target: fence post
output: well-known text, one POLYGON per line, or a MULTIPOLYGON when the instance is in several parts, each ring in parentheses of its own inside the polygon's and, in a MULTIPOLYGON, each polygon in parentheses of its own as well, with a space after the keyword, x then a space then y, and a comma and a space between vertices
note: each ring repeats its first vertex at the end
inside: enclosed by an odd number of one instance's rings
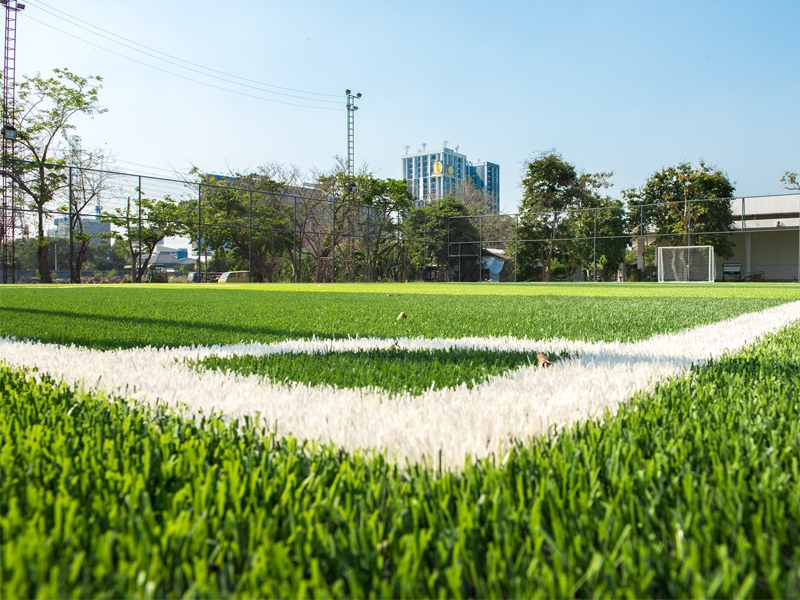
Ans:
POLYGON ((294 279, 296 283, 300 281, 298 270, 297 257, 297 198, 295 195, 293 198, 293 265, 294 279))
POLYGON ((450 263, 451 254, 450 245, 450 231, 451 221, 452 217, 448 216, 447 219, 447 262, 446 273, 447 281, 450 282, 450 272, 451 268, 450 263))
POLYGON ((647 267, 645 257, 645 246, 646 240, 644 239, 643 218, 643 211, 644 205, 640 205, 640 234, 642 253, 642 264, 641 281, 645 281, 645 274, 647 271, 647 267))
POLYGON ((142 275, 141 271, 142 263, 142 213, 141 209, 142 193, 142 189, 141 176, 138 176, 138 247, 137 258, 136 281, 141 282, 142 275))
POLYGON ((398 213, 397 219, 397 223, 396 236, 397 240, 396 247, 397 253, 396 282, 400 284, 400 275, 401 271, 400 267, 401 263, 401 232, 402 216, 398 213))
MULTIPOLYGON (((201 256, 202 251, 201 248, 201 239, 202 235, 201 226, 201 205, 202 189, 202 185, 200 182, 198 185, 198 220, 197 224, 198 228, 197 233, 197 271, 199 275, 202 272, 201 267, 202 267, 201 256)), ((207 264, 206 266, 206 273, 207 271, 207 264)))
POLYGON ((68 214, 69 236, 69 242, 70 246, 69 251, 70 283, 75 283, 74 266, 74 251, 73 246, 74 242, 73 235, 73 204, 74 200, 73 193, 73 168, 71 165, 68 172, 69 173, 68 182, 68 214))
POLYGON ((332 225, 331 248, 331 283, 335 283, 335 246, 336 218, 335 198, 331 201, 332 211, 332 225))
MULTIPOLYGON (((687 200, 687 246, 691 246, 691 200, 687 200)), ((688 250, 687 255, 688 257, 688 250)))
POLYGON ((640 237, 643 237, 644 233, 643 232, 643 211, 644 205, 640 206, 640 237))
POLYGON ((517 283, 518 259, 518 251, 519 237, 518 233, 519 225, 519 212, 515 216, 515 242, 514 247, 515 251, 514 264, 515 262, 514 273, 514 282, 517 283))
POLYGON ((478 282, 482 281, 482 267, 483 269, 482 262, 482 225, 483 215, 478 215, 479 223, 479 250, 478 273, 478 282))
POLYGON ((594 210, 594 221, 593 244, 593 281, 597 283, 597 259, 596 252, 597 230, 597 207, 594 210))
POLYGON ((252 244, 253 222, 253 193, 251 189, 249 192, 249 245, 248 249, 249 253, 249 278, 252 283, 253 277, 253 259, 252 244))
POLYGON ((458 281, 460 284, 462 277, 462 273, 461 268, 462 264, 462 260, 463 242, 459 241, 458 243, 459 247, 458 260, 459 267, 458 271, 459 275, 458 277, 458 281))
POLYGON ((368 282, 366 283, 371 283, 372 281, 369 276, 369 232, 369 220, 370 208, 371 207, 367 206, 367 233, 366 237, 367 241, 367 253, 366 251, 367 258, 367 262, 364 268, 364 279, 368 282))
POLYGON ((552 265, 553 257, 555 250, 555 240, 557 219, 557 215, 555 209, 553 211, 553 217, 551 233, 550 245, 548 253, 548 264, 546 268, 547 272, 547 282, 550 282, 552 275, 552 265))
POLYGON ((423 214, 423 258, 422 281, 425 282, 425 276, 427 265, 427 258, 426 254, 427 248, 427 233, 426 229, 427 223, 427 215, 423 214))

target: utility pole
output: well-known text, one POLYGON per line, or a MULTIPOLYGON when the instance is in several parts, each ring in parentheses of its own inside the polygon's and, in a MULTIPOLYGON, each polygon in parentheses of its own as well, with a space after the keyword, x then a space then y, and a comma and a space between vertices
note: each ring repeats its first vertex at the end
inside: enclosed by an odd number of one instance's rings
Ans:
POLYGON ((2 184, 3 190, 1 235, 2 241, 2 277, 2 283, 13 283, 15 279, 14 267, 15 259, 14 242, 17 218, 14 197, 14 187, 13 172, 15 168, 14 159, 14 143, 17 137, 17 132, 14 126, 15 98, 16 27, 18 11, 23 10, 26 6, 14 0, 0 0, 5 9, 5 35, 3 77, 2 169, 2 184))

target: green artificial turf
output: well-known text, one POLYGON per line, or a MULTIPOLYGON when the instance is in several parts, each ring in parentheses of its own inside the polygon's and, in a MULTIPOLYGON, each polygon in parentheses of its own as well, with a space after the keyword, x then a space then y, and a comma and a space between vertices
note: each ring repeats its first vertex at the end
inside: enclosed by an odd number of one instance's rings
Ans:
MULTIPOLYGON (((414 397, 430 389, 452 388, 464 383, 470 389, 494 376, 526 365, 537 364, 537 353, 510 351, 495 352, 465 349, 408 351, 404 350, 385 349, 354 352, 333 352, 322 354, 270 354, 258 356, 243 355, 228 357, 213 356, 189 363, 199 369, 212 369, 244 375, 258 374, 275 383, 299 382, 311 385, 325 384, 341 388, 377 388, 395 394, 408 393, 414 397)), ((557 360, 553 354, 549 360, 557 360)))
POLYGON ((800 298, 800 289, 795 285, 724 284, 706 285, 597 284, 476 284, 228 285, 1 286, 0 294, 0 335, 94 348, 228 344, 244 341, 272 342, 292 338, 344 338, 350 336, 419 337, 509 336, 538 339, 558 337, 591 341, 636 340, 742 314, 800 298), (400 311, 409 318, 397 321, 400 311))
POLYGON ((381 452, 349 454, 332 446, 276 438, 253 424, 206 416, 197 422, 162 407, 153 408, 86 393, 0 366, 0 597, 44 597, 432 597, 762 597, 789 598, 800 594, 800 326, 796 325, 744 350, 636 397, 615 416, 570 427, 549 438, 521 442, 506 456, 466 463, 460 472, 443 472, 436 467, 393 464, 381 452))

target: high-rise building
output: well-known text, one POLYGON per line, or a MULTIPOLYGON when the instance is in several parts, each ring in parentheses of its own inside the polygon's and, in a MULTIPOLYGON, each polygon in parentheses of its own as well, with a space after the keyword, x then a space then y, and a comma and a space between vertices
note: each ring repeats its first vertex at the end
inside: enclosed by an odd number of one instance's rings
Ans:
POLYGON ((415 205, 419 207, 438 199, 455 193, 463 182, 471 183, 477 190, 485 193, 486 212, 499 212, 499 164, 481 161, 472 164, 465 155, 444 146, 441 150, 408 154, 402 158, 402 173, 415 199, 415 205))

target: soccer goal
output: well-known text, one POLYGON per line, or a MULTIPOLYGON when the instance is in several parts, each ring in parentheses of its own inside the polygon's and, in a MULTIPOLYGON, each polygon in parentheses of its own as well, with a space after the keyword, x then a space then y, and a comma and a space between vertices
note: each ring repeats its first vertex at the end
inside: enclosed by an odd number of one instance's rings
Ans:
POLYGON ((658 247, 658 282, 715 282, 715 267, 713 246, 684 246, 682 247, 658 247))

